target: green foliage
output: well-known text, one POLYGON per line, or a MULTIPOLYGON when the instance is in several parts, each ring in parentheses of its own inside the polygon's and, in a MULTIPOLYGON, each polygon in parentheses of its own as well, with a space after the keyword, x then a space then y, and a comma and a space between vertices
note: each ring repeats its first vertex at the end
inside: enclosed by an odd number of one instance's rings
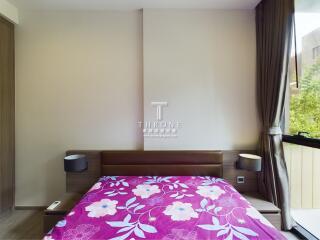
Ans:
POLYGON ((298 94, 291 96, 290 109, 290 123, 289 130, 290 134, 296 134, 300 131, 310 132, 309 137, 320 138, 320 58, 316 63, 309 67, 304 69, 304 73, 301 79, 300 84, 300 91, 298 94))

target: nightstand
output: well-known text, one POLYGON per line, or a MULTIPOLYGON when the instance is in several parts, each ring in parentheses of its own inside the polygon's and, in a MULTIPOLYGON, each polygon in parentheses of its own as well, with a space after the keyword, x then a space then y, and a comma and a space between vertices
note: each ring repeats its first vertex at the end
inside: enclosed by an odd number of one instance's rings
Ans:
POLYGON ((255 193, 254 192, 250 193, 242 193, 243 197, 245 197, 252 205, 255 208, 273 225, 279 230, 281 230, 281 210, 273 204, 264 199, 259 193, 255 193))
POLYGON ((71 210, 80 199, 82 195, 77 193, 65 193, 65 194, 60 197, 60 198, 56 199, 56 201, 61 201, 61 202, 58 206, 51 210, 47 209, 44 210, 43 223, 43 227, 44 233, 46 233, 51 230, 51 229, 58 221, 62 220, 65 215, 71 210))

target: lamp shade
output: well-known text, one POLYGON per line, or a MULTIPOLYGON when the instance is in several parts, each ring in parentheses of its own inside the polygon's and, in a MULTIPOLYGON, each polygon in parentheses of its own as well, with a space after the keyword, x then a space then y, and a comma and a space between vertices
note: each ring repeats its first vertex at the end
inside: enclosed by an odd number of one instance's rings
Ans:
POLYGON ((87 169, 88 167, 86 156, 81 154, 77 154, 75 155, 70 155, 65 157, 64 160, 64 168, 65 172, 81 172, 87 169))
POLYGON ((261 171, 261 162, 262 158, 260 156, 251 154, 239 154, 239 158, 237 166, 238 168, 250 171, 261 171))

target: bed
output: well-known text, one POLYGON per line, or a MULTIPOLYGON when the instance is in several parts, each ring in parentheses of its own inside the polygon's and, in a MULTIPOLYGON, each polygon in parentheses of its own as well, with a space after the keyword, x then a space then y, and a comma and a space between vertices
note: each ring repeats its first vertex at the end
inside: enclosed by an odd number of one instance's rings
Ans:
POLYGON ((216 152, 196 153, 192 152, 186 153, 181 157, 177 158, 181 153, 176 152, 164 153, 145 153, 133 155, 129 158, 123 153, 108 152, 101 155, 101 169, 102 177, 97 181, 63 220, 58 222, 54 228, 45 236, 45 240, 60 239, 65 240, 80 239, 78 240, 99 239, 126 240, 141 239, 183 240, 210 239, 275 239, 280 240, 286 238, 275 228, 254 208, 250 204, 235 188, 222 178, 222 158, 220 153, 216 152), (161 159, 164 164, 158 164, 161 159))

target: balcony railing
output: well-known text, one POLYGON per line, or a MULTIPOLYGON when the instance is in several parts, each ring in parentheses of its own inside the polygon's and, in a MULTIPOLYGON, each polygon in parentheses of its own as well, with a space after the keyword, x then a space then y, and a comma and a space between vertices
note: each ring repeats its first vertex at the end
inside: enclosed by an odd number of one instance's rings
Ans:
POLYGON ((294 209, 305 209, 320 208, 320 149, 305 146, 289 143, 284 143, 284 150, 285 156, 288 172, 290 185, 291 199, 291 207, 294 209))

